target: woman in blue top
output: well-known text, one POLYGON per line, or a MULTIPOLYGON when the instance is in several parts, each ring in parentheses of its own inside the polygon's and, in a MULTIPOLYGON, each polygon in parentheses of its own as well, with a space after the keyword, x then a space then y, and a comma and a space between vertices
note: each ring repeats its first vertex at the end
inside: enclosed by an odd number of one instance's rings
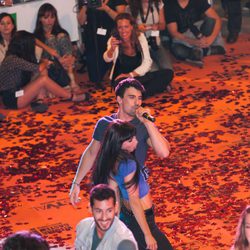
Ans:
POLYGON ((94 167, 93 176, 93 181, 95 185, 101 183, 107 183, 115 189, 118 195, 118 187, 121 194, 121 210, 120 217, 130 230, 132 231, 137 242, 140 250, 146 249, 161 250, 173 249, 171 245, 163 233, 158 228, 154 220, 154 213, 152 201, 148 185, 146 181, 146 175, 134 156, 134 152, 137 146, 136 131, 135 127, 129 123, 120 120, 116 120, 110 124, 107 130, 94 167))

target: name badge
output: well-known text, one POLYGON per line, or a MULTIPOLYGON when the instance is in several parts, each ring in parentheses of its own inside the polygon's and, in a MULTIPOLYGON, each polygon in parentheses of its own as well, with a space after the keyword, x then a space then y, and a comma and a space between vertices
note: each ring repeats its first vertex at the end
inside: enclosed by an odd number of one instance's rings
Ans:
POLYGON ((160 33, 159 30, 152 30, 150 35, 153 37, 159 37, 160 33))
POLYGON ((107 34, 107 30, 102 28, 98 28, 97 30, 97 34, 100 35, 105 36, 107 34))
POLYGON ((15 96, 16 98, 20 97, 24 95, 24 90, 20 90, 15 92, 15 96))

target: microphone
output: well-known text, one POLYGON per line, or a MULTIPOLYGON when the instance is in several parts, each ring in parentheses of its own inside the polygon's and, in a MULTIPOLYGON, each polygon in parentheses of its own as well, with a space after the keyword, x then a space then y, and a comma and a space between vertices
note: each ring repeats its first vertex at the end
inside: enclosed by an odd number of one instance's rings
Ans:
POLYGON ((149 114, 145 112, 145 113, 142 114, 142 118, 143 117, 148 120, 152 122, 155 122, 156 119, 154 117, 149 114))

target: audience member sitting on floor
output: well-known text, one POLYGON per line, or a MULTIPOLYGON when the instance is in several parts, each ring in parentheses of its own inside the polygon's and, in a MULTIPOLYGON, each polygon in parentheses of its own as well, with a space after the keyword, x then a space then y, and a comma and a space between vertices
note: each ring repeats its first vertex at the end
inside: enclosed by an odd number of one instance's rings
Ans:
MULTIPOLYGON (((102 5, 95 8, 91 8, 90 4, 84 4, 84 1, 78 0, 80 9, 78 16, 78 21, 81 26, 85 24, 85 36, 86 60, 89 79, 91 82, 95 83, 97 88, 103 88, 101 82, 107 72, 110 68, 110 65, 106 63, 103 59, 103 54, 106 50, 107 42, 111 34, 111 32, 115 24, 114 20, 118 14, 125 11, 126 4, 127 4, 125 0, 107 0, 101 1, 102 5)), ((96 1, 91 1, 94 3, 96 1)))
POLYGON ((207 0, 167 0, 165 6, 167 27, 172 38, 171 49, 176 58, 194 63, 200 66, 203 66, 202 57, 213 54, 225 54, 223 39, 221 35, 221 19, 213 8, 208 2, 207 0))
POLYGON ((250 250, 250 205, 248 205, 243 211, 241 215, 239 220, 237 229, 236 236, 234 243, 231 249, 232 250, 250 250))
POLYGON ((13 18, 10 14, 6 13, 1 13, 0 16, 0 66, 5 56, 9 44, 12 37, 16 30, 16 27, 15 22, 13 18))
MULTIPOLYGON (((8 49, 8 45, 9 45, 11 39, 16 31, 16 27, 15 22, 13 18, 10 14, 6 13, 1 13, 0 16, 0 64, 1 64, 3 60, 8 49)), ((48 52, 49 53, 55 56, 57 55, 57 52, 56 52, 51 48, 47 46, 43 43, 40 40, 36 39, 36 46, 41 48, 48 52)))
POLYGON ((152 63, 152 59, 151 59, 147 40, 144 34, 138 31, 136 27, 136 23, 134 18, 128 13, 120 13, 116 18, 116 25, 114 33, 111 37, 108 42, 107 49, 103 56, 106 62, 113 62, 113 65, 110 76, 111 81, 111 85, 115 88, 118 82, 124 78, 132 77, 136 77, 144 86, 146 90, 146 97, 154 94, 163 92, 171 81, 173 77, 173 72, 168 72, 166 69, 153 72, 150 72, 152 63))
POLYGON ((222 6, 227 14, 228 21, 227 23, 228 35, 226 41, 231 44, 236 42, 238 39, 239 34, 241 30, 242 18, 241 1, 237 0, 222 0, 222 6))
POLYGON ((154 215, 154 208, 150 192, 150 188, 147 182, 148 174, 144 167, 139 164, 133 153, 137 146, 138 142, 136 138, 136 129, 131 123, 118 120, 114 120, 108 127, 93 169, 93 181, 95 185, 101 183, 109 184, 116 192, 117 196, 121 202, 121 209, 120 218, 132 232, 138 244, 139 250, 144 250, 148 249, 153 250, 169 250, 173 249, 170 243, 164 234, 160 231, 155 222, 154 215), (120 193, 122 197, 118 197, 120 193))
MULTIPOLYGON (((57 11, 54 6, 48 3, 43 3, 45 4, 41 5, 38 11, 35 30, 34 33, 37 39, 43 42, 51 48, 52 48, 57 52, 59 60, 63 66, 67 71, 70 78, 70 87, 73 92, 78 93, 80 92, 80 86, 76 83, 74 75, 73 70, 75 59, 73 55, 73 49, 69 35, 67 31, 61 27, 58 18, 57 11)), ((50 59, 53 57, 51 54, 44 50, 42 54, 42 59, 50 59)), ((59 81, 56 83, 61 84, 59 81)))
POLYGON ((83 101, 87 98, 85 94, 80 95, 71 93, 60 86, 48 77, 47 70, 51 62, 46 60, 39 64, 37 62, 35 55, 35 39, 34 35, 26 31, 17 31, 14 35, 9 45, 8 50, 0 68, 0 91, 2 95, 2 99, 4 104, 7 108, 16 109, 22 108, 27 106, 37 98, 41 93, 42 97, 44 91, 48 91, 56 96, 75 101, 83 101))
POLYGON ((82 220, 77 226, 76 233, 76 237, 75 244, 76 250, 87 250, 85 249, 100 250, 108 249, 117 250, 137 250, 137 244, 131 231, 115 216, 117 212, 117 205, 115 191, 103 183, 92 188, 90 192, 90 204, 93 217, 87 218, 82 220))
MULTIPOLYGON (((139 31, 144 32, 145 35, 148 41, 150 52, 151 57, 153 61, 153 66, 152 64, 151 71, 161 69, 166 69, 171 72, 173 68, 169 52, 166 48, 162 45, 160 37, 160 31, 166 30, 166 23, 164 11, 164 5, 162 0, 129 0, 127 10, 136 19, 138 26, 139 31)), ((173 75, 173 71, 168 74, 173 75)))
POLYGON ((31 232, 25 231, 19 231, 7 237, 8 238, 4 241, 2 250, 48 250, 50 249, 49 245, 45 239, 44 239, 39 235, 31 232))

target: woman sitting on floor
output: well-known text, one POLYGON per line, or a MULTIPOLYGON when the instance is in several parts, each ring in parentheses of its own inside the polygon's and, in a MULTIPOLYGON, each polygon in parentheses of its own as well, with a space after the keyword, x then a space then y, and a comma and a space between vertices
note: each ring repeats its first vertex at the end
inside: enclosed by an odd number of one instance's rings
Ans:
MULTIPOLYGON (((73 92, 80 93, 80 86, 76 83, 74 75, 73 70, 75 59, 73 55, 73 49, 68 32, 60 26, 58 18, 57 11, 54 6, 48 3, 44 3, 46 4, 41 5, 38 11, 36 25, 34 33, 37 39, 38 39, 57 52, 59 60, 63 66, 67 71, 70 78, 70 87, 73 92)), ((42 59, 51 59, 52 55, 44 50, 42 54, 42 59)), ((56 82, 59 84, 64 87, 66 87, 60 82, 56 82)))
POLYGON ((16 26, 13 18, 10 14, 6 13, 1 13, 0 16, 0 66, 1 64, 7 51, 10 41, 16 30, 16 26))
POLYGON ((37 62, 35 55, 35 39, 34 35, 26 31, 17 31, 13 37, 9 45, 8 50, 0 68, 0 91, 2 95, 3 104, 8 108, 15 109, 23 108, 27 106, 39 96, 43 91, 48 91, 56 96, 75 101, 83 101, 87 98, 85 94, 79 95, 71 93, 60 86, 48 77, 47 70, 51 62, 47 60, 39 64, 37 62))
POLYGON ((121 13, 115 18, 116 24, 114 34, 109 40, 107 49, 104 55, 104 59, 107 63, 113 61, 113 66, 110 77, 112 86, 115 87, 117 82, 123 78, 132 77, 136 77, 144 86, 146 90, 146 96, 150 96, 156 93, 160 93, 164 91, 171 81, 173 76, 173 72, 169 77, 168 69, 164 69, 151 72, 152 61, 150 54, 147 40, 144 34, 138 31, 136 27, 136 23, 134 19, 130 14, 126 13, 121 13))
POLYGON ((146 181, 147 177, 142 168, 137 161, 133 153, 137 147, 136 131, 135 127, 128 122, 124 122, 120 120, 116 120, 110 124, 107 130, 97 158, 93 171, 93 181, 95 185, 102 183, 108 184, 116 190, 117 197, 120 191, 122 196, 121 198, 122 202, 121 209, 120 218, 132 232, 138 244, 139 250, 151 249, 156 250, 169 250, 173 249, 170 243, 164 234, 159 229, 155 223, 154 216, 154 208, 151 197, 149 185, 146 181))
MULTIPOLYGON (((160 35, 160 31, 164 31, 166 28, 166 23, 164 11, 164 5, 162 0, 128 0, 127 12, 131 13, 131 15, 135 18, 138 25, 138 29, 145 34, 148 41, 150 52, 151 57, 153 61, 153 66, 151 66, 157 70, 160 69, 165 69, 168 76, 172 78, 173 76, 173 69, 170 55, 169 50, 164 47, 161 41, 160 35)), ((169 91, 171 88, 169 84, 169 91)))

